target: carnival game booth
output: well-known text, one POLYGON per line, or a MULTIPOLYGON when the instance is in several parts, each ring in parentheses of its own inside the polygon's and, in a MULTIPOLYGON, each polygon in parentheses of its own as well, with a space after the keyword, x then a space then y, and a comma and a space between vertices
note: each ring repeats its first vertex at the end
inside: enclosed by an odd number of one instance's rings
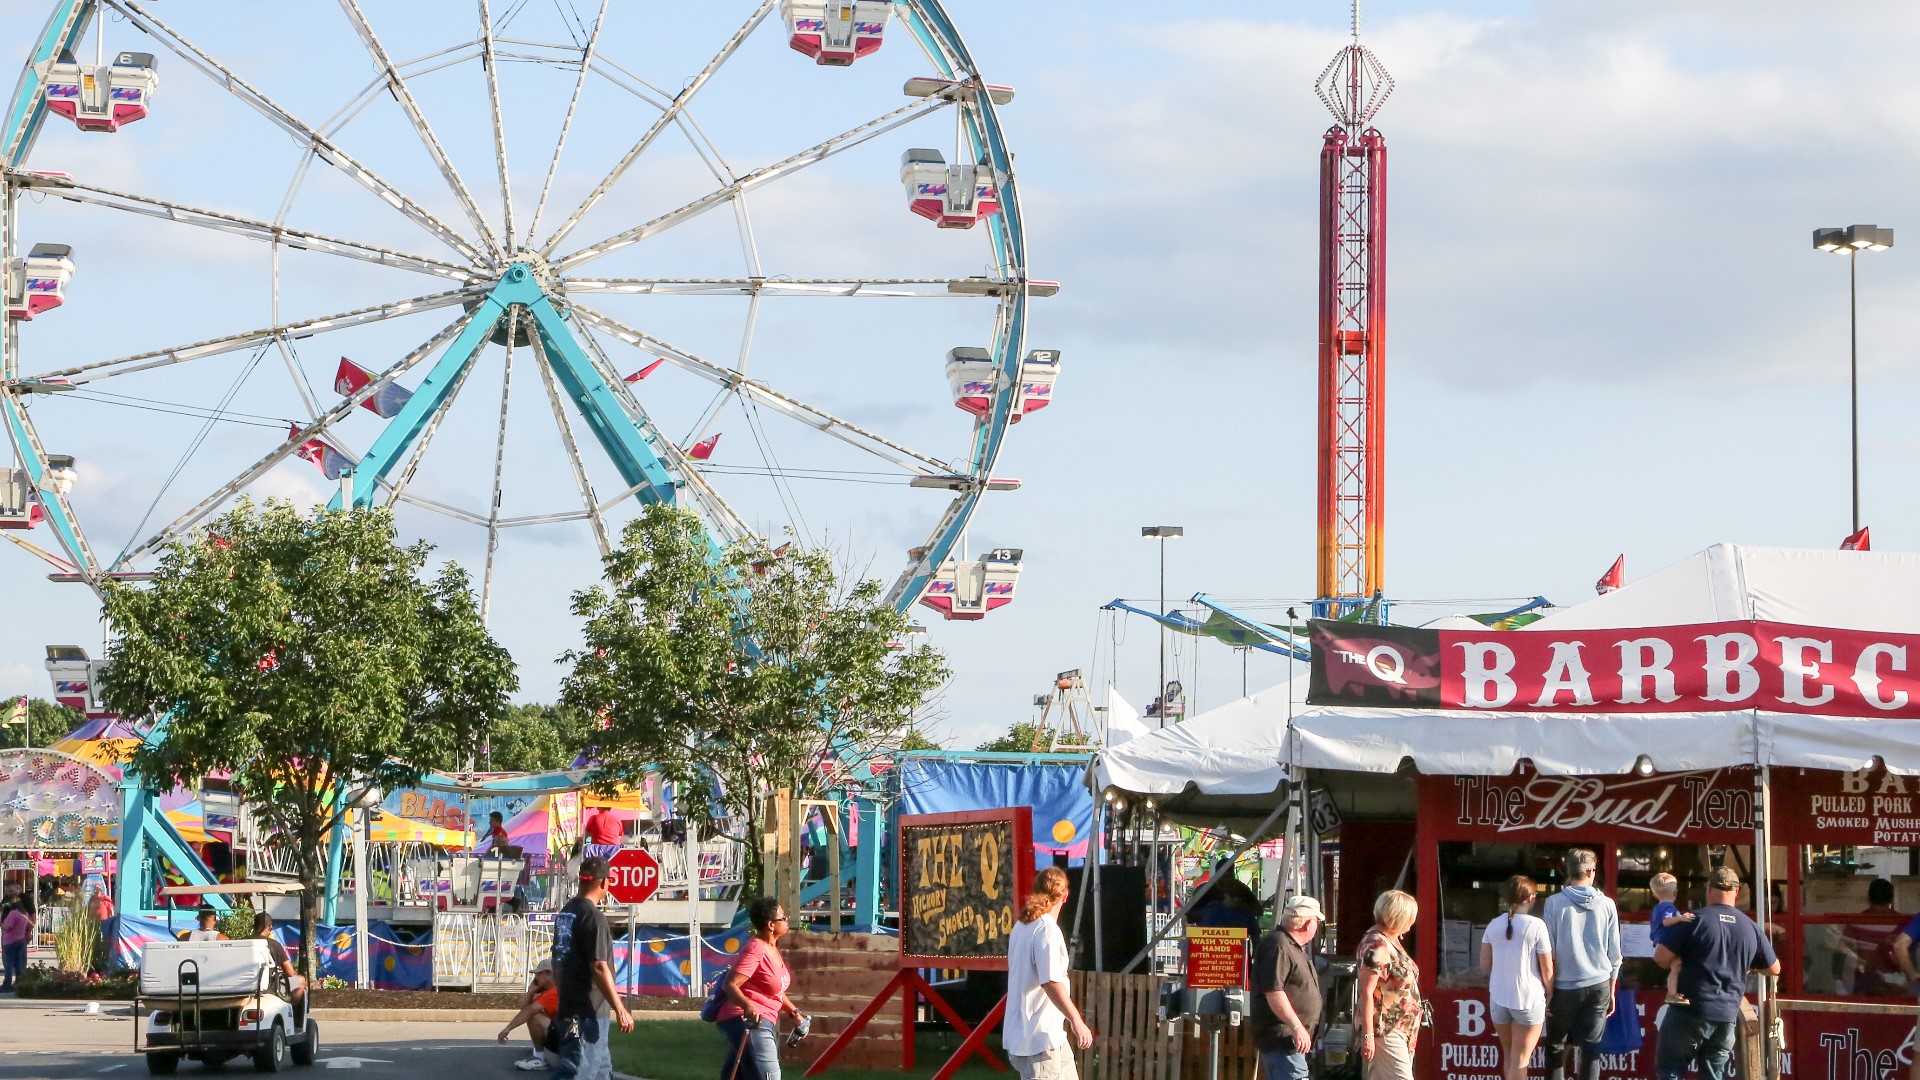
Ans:
MULTIPOLYGON (((1338 921, 1336 953, 1350 956, 1377 892, 1398 885, 1420 898, 1420 920, 1409 938, 1436 1013, 1436 1029, 1421 1040, 1420 1076, 1497 1077, 1500 1068, 1477 962, 1480 932, 1500 911, 1494 888, 1512 873, 1528 873, 1549 896, 1560 887, 1559 856, 1575 845, 1599 852, 1601 886, 1620 907, 1626 960, 1621 983, 1642 1026, 1643 1046, 1608 1056, 1604 1076, 1648 1078, 1665 977, 1650 960, 1648 879, 1665 870, 1681 880, 1683 909, 1704 904, 1703 880, 1715 866, 1733 866, 1748 884, 1740 901, 1769 931, 1784 964, 1778 992, 1788 1012, 1781 1073, 1857 1080, 1905 1071, 1913 1053, 1911 1015, 1803 1010, 1905 1003, 1890 940, 1920 904, 1920 555, 1716 546, 1625 588, 1511 631, 1316 625, 1309 705, 1282 711, 1268 703, 1265 741, 1285 730, 1281 758, 1309 802, 1333 806, 1339 824, 1320 837, 1308 829, 1309 883, 1338 921), (1892 888, 1891 905, 1869 902, 1892 888)), ((1150 736, 1103 759, 1094 782, 1137 791, 1169 786, 1197 800, 1207 789, 1137 764, 1162 736, 1150 736)))

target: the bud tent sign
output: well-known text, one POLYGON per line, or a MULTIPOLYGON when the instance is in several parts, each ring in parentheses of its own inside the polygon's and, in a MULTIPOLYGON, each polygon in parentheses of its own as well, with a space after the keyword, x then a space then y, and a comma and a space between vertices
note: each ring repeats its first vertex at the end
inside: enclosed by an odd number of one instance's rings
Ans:
POLYGON ((608 890, 615 902, 631 905, 643 903, 657 891, 660 883, 660 868, 656 860, 643 849, 626 849, 615 854, 609 862, 608 890))

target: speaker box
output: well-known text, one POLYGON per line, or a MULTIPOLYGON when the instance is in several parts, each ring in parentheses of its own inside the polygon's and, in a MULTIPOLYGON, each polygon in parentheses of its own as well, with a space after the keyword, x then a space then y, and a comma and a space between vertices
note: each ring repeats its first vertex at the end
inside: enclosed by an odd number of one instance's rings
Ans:
MULTIPOLYGON (((1102 950, 1098 967, 1101 971, 1117 972, 1146 946, 1147 939, 1146 907, 1147 899, 1146 867, 1107 865, 1099 868, 1098 896, 1089 895, 1079 923, 1075 966, 1083 970, 1095 969, 1095 904, 1099 905, 1099 940, 1102 950)), ((1072 913, 1078 905, 1078 896, 1070 897, 1061 917, 1070 933, 1072 913)), ((1144 960, 1135 972, 1149 971, 1149 962, 1144 960)), ((1080 884, 1080 875, 1074 872, 1071 876, 1076 889, 1080 884)))

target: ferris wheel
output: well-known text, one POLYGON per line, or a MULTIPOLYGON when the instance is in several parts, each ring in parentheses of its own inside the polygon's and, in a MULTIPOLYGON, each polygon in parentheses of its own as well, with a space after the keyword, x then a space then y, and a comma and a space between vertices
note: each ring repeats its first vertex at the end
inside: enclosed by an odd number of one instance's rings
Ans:
POLYGON ((1016 423, 1050 402, 1060 355, 1027 345, 1028 304, 1059 286, 1030 278, 1013 158, 997 115, 1014 91, 988 82, 937 0, 614 5, 610 0, 342 0, 278 6, 271 22, 244 1, 53 0, 0 127, 7 279, 0 398, 15 460, 0 476, 0 534, 43 555, 63 578, 93 584, 140 575, 169 539, 192 534, 242 495, 394 508, 405 530, 484 559, 483 597, 519 565, 545 591, 594 544, 603 555, 642 505, 665 502, 695 508, 716 541, 789 530, 810 542, 848 543, 878 571, 901 565, 889 599, 969 620, 1011 601, 1023 554, 1015 547, 966 548, 983 496, 1019 486, 994 472, 1016 423))

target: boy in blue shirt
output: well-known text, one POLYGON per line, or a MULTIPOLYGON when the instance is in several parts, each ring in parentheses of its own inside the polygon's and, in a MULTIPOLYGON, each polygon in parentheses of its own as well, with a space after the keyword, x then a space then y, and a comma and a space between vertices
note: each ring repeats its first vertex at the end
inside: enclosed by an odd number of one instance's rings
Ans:
MULTIPOLYGON (((1662 872, 1650 878, 1650 888, 1657 902, 1650 914, 1650 939, 1655 946, 1668 945, 1672 937, 1670 928, 1696 920, 1694 914, 1680 912, 1676 904, 1678 883, 1673 874, 1662 872)), ((1679 989, 1681 963, 1677 959, 1670 968, 1666 988, 1666 1003, 1673 1005, 1687 1006, 1692 1003, 1679 989)))

